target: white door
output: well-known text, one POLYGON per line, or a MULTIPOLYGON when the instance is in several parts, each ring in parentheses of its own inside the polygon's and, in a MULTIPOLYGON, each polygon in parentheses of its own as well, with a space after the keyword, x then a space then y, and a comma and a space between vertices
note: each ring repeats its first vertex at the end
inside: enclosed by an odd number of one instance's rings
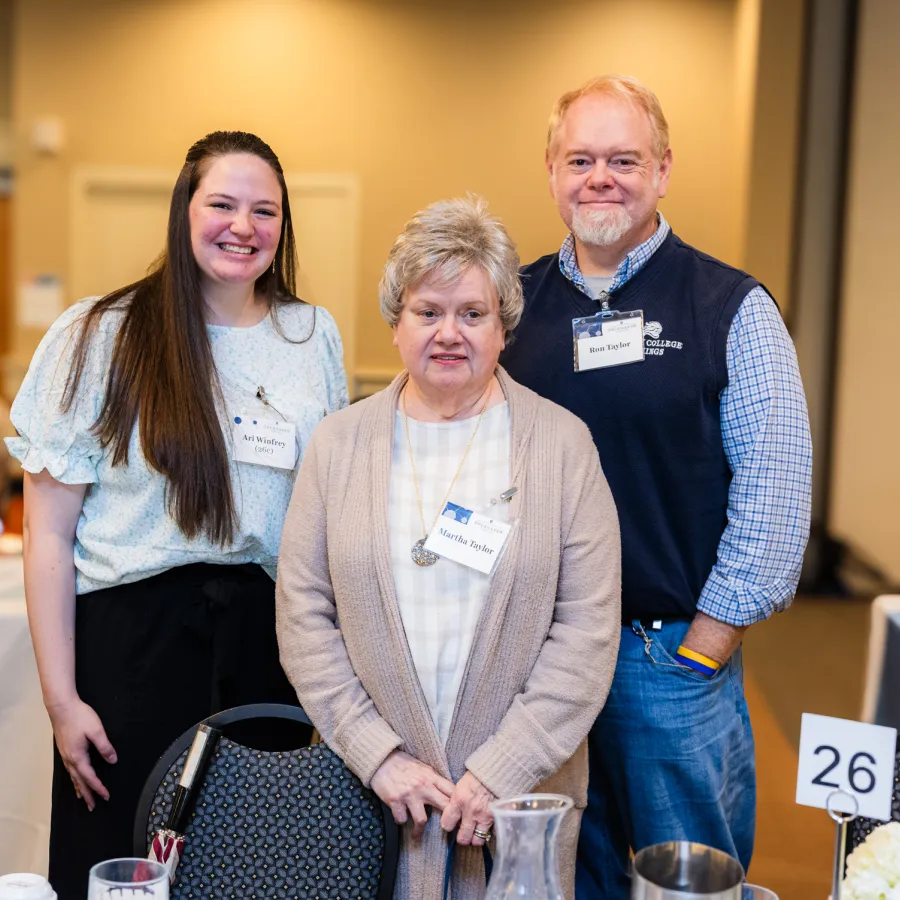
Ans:
MULTIPOLYGON (((176 172, 114 168, 77 169, 72 180, 71 260, 69 302, 88 296, 105 294, 116 288, 140 279, 164 248, 171 192, 176 178, 176 172)), ((298 295, 305 300, 325 307, 334 317, 342 335, 347 376, 352 384, 355 355, 355 329, 358 276, 359 181, 352 175, 290 174, 286 176, 298 254, 298 295)))

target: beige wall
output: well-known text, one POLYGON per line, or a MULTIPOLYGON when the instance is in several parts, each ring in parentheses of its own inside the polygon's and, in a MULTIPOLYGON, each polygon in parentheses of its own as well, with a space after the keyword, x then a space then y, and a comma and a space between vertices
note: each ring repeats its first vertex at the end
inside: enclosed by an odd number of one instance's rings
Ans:
POLYGON ((745 29, 756 36, 752 77, 743 76, 752 83, 752 115, 747 139, 745 179, 746 199, 741 264, 763 282, 778 301, 784 314, 789 318, 797 169, 796 164, 800 122, 803 56, 800 51, 804 36, 804 0, 742 0, 751 9, 745 29))
POLYGON ((734 98, 733 145, 736 179, 735 194, 736 243, 741 257, 746 246, 748 233, 748 214, 750 195, 751 153, 752 155, 756 88, 759 64, 759 39, 763 0, 737 0, 734 42, 734 67, 735 71, 734 98))
MULTIPOLYGON (((375 287, 390 243, 411 213, 433 199, 470 190, 484 193, 507 222, 526 260, 555 249, 563 234, 547 192, 542 160, 545 120, 559 92, 600 71, 628 71, 647 81, 659 94, 671 123, 676 168, 665 212, 683 237, 729 262, 742 262, 741 187, 736 70, 737 4, 728 0, 617 0, 465 3, 357 0, 240 0, 20 0, 16 25, 15 120, 18 137, 15 265, 17 276, 69 271, 67 189, 74 166, 106 164, 177 168, 189 143, 211 129, 238 128, 257 131, 275 147, 288 171, 355 171, 363 185, 358 367, 394 367, 394 351, 376 310, 375 287), (24 139, 35 116, 61 117, 68 141, 61 156, 52 160, 29 153, 24 139)), ((27 360, 40 334, 19 331, 14 351, 27 360)))
MULTIPOLYGON (((10 136, 10 126, 12 98, 13 7, 13 0, 0 0, 0 169, 7 166, 11 163, 12 151, 10 136)), ((1 272, 0 278, 8 279, 9 272, 1 272)))
POLYGON ((11 83, 12 61, 12 0, 0 0, 0 120, 9 119, 11 114, 11 83))
POLYGON ((9 119, 10 113, 12 86, 12 0, 0 0, 0 119, 9 119))
POLYGON ((896 252, 900 236, 896 210, 900 207, 900 184, 896 176, 896 148, 900 139, 900 120, 895 99, 900 91, 900 70, 897 66, 897 37, 900 32, 900 5, 892 0, 863 0, 861 7, 860 42, 857 51, 857 80, 854 100, 845 278, 839 334, 838 398, 831 525, 837 535, 848 539, 888 571, 894 580, 900 580, 900 400, 900 354, 896 351, 900 329, 900 304, 897 299, 900 282, 900 258, 896 252))

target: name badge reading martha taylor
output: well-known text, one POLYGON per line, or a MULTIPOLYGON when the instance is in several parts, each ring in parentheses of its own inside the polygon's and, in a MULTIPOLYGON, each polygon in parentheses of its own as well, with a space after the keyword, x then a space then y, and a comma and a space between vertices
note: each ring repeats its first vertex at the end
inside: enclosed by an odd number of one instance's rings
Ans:
POLYGON ((423 547, 441 557, 475 569, 485 574, 490 574, 506 541, 512 526, 507 523, 479 514, 448 501, 423 547))
POLYGON ((640 309, 626 312, 606 312, 587 317, 573 319, 574 367, 577 372, 644 361, 643 314, 640 309))
POLYGON ((233 430, 234 458, 241 462, 292 470, 296 460, 296 430, 294 424, 252 415, 239 414, 233 416, 233 430))

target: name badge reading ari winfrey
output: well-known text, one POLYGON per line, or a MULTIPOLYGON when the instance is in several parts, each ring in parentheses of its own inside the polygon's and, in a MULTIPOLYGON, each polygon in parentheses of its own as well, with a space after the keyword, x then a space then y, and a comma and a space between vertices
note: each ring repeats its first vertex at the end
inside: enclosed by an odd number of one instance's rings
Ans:
POLYGON ((285 469, 293 469, 297 456, 295 424, 254 415, 238 414, 233 416, 233 433, 234 457, 237 461, 285 469))
POLYGON ((595 315, 572 320, 574 352, 574 370, 578 372, 644 361, 643 320, 642 309, 625 312, 606 311, 595 315))
POLYGON ((489 575, 499 557, 512 527, 510 524, 479 514, 451 502, 447 502, 424 545, 425 549, 442 557, 459 563, 489 575))

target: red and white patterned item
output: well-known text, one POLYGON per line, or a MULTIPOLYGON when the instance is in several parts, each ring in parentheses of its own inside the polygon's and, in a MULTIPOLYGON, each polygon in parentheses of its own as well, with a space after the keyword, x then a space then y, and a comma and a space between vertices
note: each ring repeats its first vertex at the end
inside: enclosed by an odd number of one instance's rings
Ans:
POLYGON ((176 870, 183 852, 185 843, 185 837, 168 829, 162 829, 156 833, 151 843, 148 859, 164 864, 168 872, 170 885, 174 884, 176 870))

